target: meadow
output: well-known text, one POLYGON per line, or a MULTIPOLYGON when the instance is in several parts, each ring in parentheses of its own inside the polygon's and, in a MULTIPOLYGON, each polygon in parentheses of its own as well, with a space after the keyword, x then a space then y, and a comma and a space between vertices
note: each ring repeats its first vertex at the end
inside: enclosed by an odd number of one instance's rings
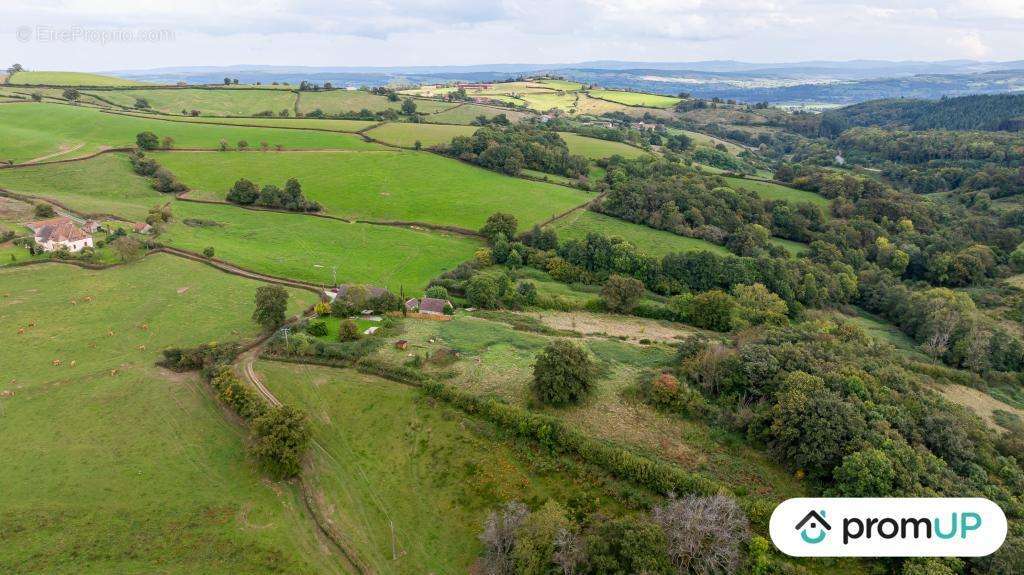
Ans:
POLYGON ((489 119, 503 113, 511 122, 516 122, 533 115, 527 112, 467 103, 446 110, 425 116, 424 120, 431 123, 446 124, 469 124, 480 116, 484 116, 489 119))
POLYGON ((589 90, 588 93, 591 97, 611 101, 625 105, 632 106, 647 107, 664 109, 673 107, 681 101, 679 97, 633 92, 610 90, 589 90))
MULTIPOLYGON (((253 337, 256 325, 249 319, 254 291, 259 284, 170 256, 156 255, 125 267, 93 272, 58 263, 0 270, 0 363, 5 369, 0 388, 14 393, 0 399, 0 417, 3 421, 0 514, 4 543, 0 548, 0 571, 7 573, 191 573, 236 572, 337 573, 336 560, 322 550, 294 486, 267 483, 245 452, 245 432, 226 418, 206 386, 191 374, 175 374, 153 367, 163 347, 253 337), (182 317, 188 317, 188 330, 182 329, 182 317)), ((311 302, 312 294, 293 291, 293 311, 311 302)))
POLYGON ((516 215, 522 228, 540 222, 572 207, 585 203, 590 197, 586 192, 549 184, 509 177, 427 152, 389 150, 382 152, 352 153, 313 152, 307 153, 153 153, 154 157, 194 190, 195 197, 222 200, 235 181, 243 177, 259 184, 283 185, 288 178, 299 178, 306 196, 321 203, 329 214, 340 217, 392 221, 412 221, 479 229, 491 213, 502 211, 516 215))
POLYGON ((332 268, 337 266, 337 278, 340 283, 371 284, 390 288, 397 294, 403 286, 407 290, 423 289, 433 277, 471 258, 482 242, 467 237, 403 227, 348 223, 305 215, 247 210, 233 206, 179 202, 173 204, 175 219, 159 239, 162 243, 200 253, 208 246, 215 248, 216 256, 244 268, 268 274, 330 285, 332 281, 332 268))
POLYGON ((558 132, 563 140, 567 143, 570 153, 580 155, 592 159, 601 159, 617 155, 627 158, 634 158, 647 155, 648 152, 625 143, 588 137, 569 132, 558 132))
MULTIPOLYGON (((388 343, 400 338, 408 341, 411 348, 405 352, 384 344, 376 354, 383 361, 398 364, 407 360, 410 353, 423 355, 444 348, 456 350, 462 355, 454 364, 433 368, 428 362, 425 369, 454 370, 456 374, 449 383, 471 393, 499 398, 512 404, 531 408, 559 418, 593 437, 628 445, 657 459, 665 460, 690 470, 703 472, 729 486, 741 494, 760 494, 783 498, 799 495, 805 489, 789 473, 752 447, 744 445, 741 439, 710 427, 706 423, 663 414, 635 400, 632 391, 637 380, 669 361, 674 351, 672 347, 660 344, 638 345, 602 335, 572 338, 574 342, 584 347, 598 364, 601 376, 591 397, 577 406, 560 409, 538 407, 531 402, 529 387, 535 355, 555 336, 514 329, 507 321, 538 321, 551 312, 499 313, 494 316, 478 317, 459 312, 451 322, 404 320, 404 333, 389 338, 388 343)), ((658 329, 659 338, 669 332, 684 336, 695 332, 693 327, 665 322, 658 329)), ((626 329, 637 330, 632 318, 623 318, 626 329)), ((604 321, 613 324, 619 320, 615 315, 604 315, 604 321)), ((578 329, 568 316, 571 321, 563 326, 571 330, 578 329)), ((614 325, 601 328, 609 333, 617 329, 614 325)))
POLYGON ((182 116, 177 118, 163 118, 164 121, 173 121, 206 124, 249 126, 330 131, 355 133, 378 124, 378 122, 371 120, 326 119, 310 118, 273 118, 261 117, 235 118, 201 117, 182 116))
POLYGON ((730 187, 737 189, 745 189, 756 192, 762 199, 779 200, 784 200, 795 203, 806 202, 821 206, 827 210, 830 203, 828 199, 816 193, 792 188, 771 182, 767 182, 734 177, 724 177, 730 187))
POLYGON ((276 115, 282 110, 287 110, 291 114, 295 113, 296 93, 281 90, 208 88, 200 89, 188 89, 170 88, 164 89, 105 90, 87 93, 127 108, 134 108, 137 99, 145 99, 153 110, 176 115, 186 111, 198 110, 202 116, 249 116, 266 111, 271 111, 276 115))
POLYGON ((91 214, 111 214, 137 221, 145 220, 148 209, 172 199, 153 190, 147 179, 135 176, 126 154, 106 154, 88 160, 52 165, 33 166, 15 169, 0 170, 0 188, 43 198, 52 198, 80 212, 91 214))
POLYGON ((379 141, 398 146, 409 148, 414 147, 416 141, 420 142, 423 148, 427 148, 437 145, 450 143, 452 139, 458 136, 470 136, 478 130, 478 126, 435 124, 398 123, 387 123, 367 131, 366 135, 379 141))
MULTIPOLYGON (((358 112, 365 109, 375 113, 389 109, 400 110, 404 99, 394 102, 390 101, 387 97, 360 90, 331 90, 329 91, 305 91, 299 93, 298 109, 301 114, 308 114, 318 109, 327 114, 339 114, 351 112, 358 112)), ((430 113, 439 112, 454 107, 456 104, 430 100, 416 99, 417 111, 421 113, 430 113)))
POLYGON ((770 240, 772 244, 782 247, 788 251, 791 255, 798 256, 810 250, 808 244, 776 237, 772 237, 770 240))
POLYGON ((14 74, 8 78, 7 83, 11 85, 44 85, 67 86, 138 86, 143 85, 147 83, 108 76, 76 72, 46 71, 22 71, 14 74))
POLYGON ((283 401, 308 412, 315 438, 324 449, 313 450, 314 465, 306 480, 314 482, 331 512, 330 518, 348 537, 353 548, 379 574, 466 573, 482 548, 477 538, 489 511, 512 499, 538 507, 551 498, 564 504, 573 497, 588 497, 599 508, 613 510, 621 506, 616 500, 616 483, 578 464, 558 462, 542 453, 530 452, 507 440, 490 426, 442 404, 426 401, 413 388, 353 371, 261 361, 255 367, 265 384, 283 401))
POLYGON ((737 155, 742 152, 744 148, 734 143, 703 133, 685 130, 674 129, 670 129, 669 133, 680 133, 684 134, 692 139, 695 144, 711 147, 715 147, 719 145, 725 146, 726 150, 733 155, 737 155))
POLYGON ((254 128, 235 126, 219 126, 147 119, 135 116, 105 113, 95 109, 76 106, 39 103, 0 106, 0 159, 22 162, 56 153, 53 159, 81 156, 109 147, 135 146, 137 133, 151 131, 161 138, 172 137, 176 147, 217 148, 223 139, 233 147, 242 139, 255 149, 263 141, 272 146, 281 145, 288 149, 300 148, 315 149, 368 150, 379 149, 378 145, 365 142, 358 135, 285 129, 254 128))
POLYGON ((561 240, 573 239, 584 240, 589 233, 596 233, 611 237, 619 237, 632 244, 642 252, 650 256, 661 257, 669 253, 704 250, 720 254, 729 253, 724 247, 704 240, 682 236, 673 233, 644 226, 588 210, 578 210, 552 225, 561 240))

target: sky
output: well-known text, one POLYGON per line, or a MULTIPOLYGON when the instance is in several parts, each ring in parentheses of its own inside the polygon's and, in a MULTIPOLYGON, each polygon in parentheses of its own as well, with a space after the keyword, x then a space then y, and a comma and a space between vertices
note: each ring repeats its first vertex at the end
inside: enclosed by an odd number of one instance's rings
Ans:
POLYGON ((91 71, 141 69, 171 66, 222 66, 246 64, 333 66, 467 65, 505 63, 553 64, 600 60, 675 62, 725 59, 755 62, 870 59, 931 61, 951 59, 1024 60, 1024 0, 850 0, 361 0, 249 0, 244 2, 219 0, 0 0, 0 53, 30 69, 91 71))

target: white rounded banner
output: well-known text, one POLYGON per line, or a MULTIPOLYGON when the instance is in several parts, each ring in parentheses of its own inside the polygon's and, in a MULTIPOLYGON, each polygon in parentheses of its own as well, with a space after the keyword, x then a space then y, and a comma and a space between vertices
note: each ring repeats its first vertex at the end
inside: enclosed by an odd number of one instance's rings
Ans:
POLYGON ((982 498, 794 498, 782 502, 772 514, 769 527, 771 539, 777 548, 787 555, 801 557, 981 557, 995 552, 1004 542, 1007 532, 1007 520, 1001 508, 990 500, 982 498))

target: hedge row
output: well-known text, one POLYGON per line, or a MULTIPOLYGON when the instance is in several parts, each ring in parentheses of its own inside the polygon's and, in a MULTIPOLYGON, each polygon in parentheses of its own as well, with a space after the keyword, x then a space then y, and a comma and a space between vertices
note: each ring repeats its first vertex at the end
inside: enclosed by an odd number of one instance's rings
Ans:
POLYGON ((478 414, 499 427, 517 436, 534 440, 554 451, 578 456, 584 461, 602 468, 620 478, 631 481, 660 493, 674 493, 678 495, 694 494, 709 495, 721 493, 728 494, 728 489, 704 475, 686 472, 672 465, 656 461, 621 447, 589 437, 582 433, 568 428, 560 421, 552 417, 531 413, 523 409, 490 399, 483 399, 438 381, 424 381, 420 388, 428 395, 449 403, 471 414, 478 414))

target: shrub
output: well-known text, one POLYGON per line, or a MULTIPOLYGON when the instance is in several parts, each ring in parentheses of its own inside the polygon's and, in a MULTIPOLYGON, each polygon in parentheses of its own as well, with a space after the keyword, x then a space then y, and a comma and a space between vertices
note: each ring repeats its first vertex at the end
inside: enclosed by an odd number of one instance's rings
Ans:
POLYGON ((136 141, 139 148, 143 150, 153 150, 159 148, 160 143, 158 137, 153 132, 147 131, 137 133, 136 141))
POLYGON ((449 299, 449 295, 448 291, 444 286, 438 285, 431 285, 425 292, 425 296, 432 298, 447 300, 449 299))
POLYGON ((250 449, 260 462, 264 469, 276 478, 285 479, 297 476, 301 470, 301 460, 311 435, 303 414, 299 411, 286 405, 280 407, 272 408, 253 421, 253 441, 250 449))
POLYGON ((641 517, 628 517, 603 522, 597 525, 587 537, 586 546, 587 562, 591 573, 622 573, 654 575, 660 574, 669 575, 674 573, 667 552, 667 541, 665 533, 655 524, 641 517))
POLYGON ((354 320, 346 319, 339 324, 339 341, 345 342, 346 341, 352 341, 360 339, 361 335, 358 325, 354 320))
POLYGON ((466 297, 469 303, 474 306, 486 309, 492 309, 500 307, 501 303, 501 298, 500 287, 497 280, 493 276, 489 274, 478 273, 470 278, 467 283, 465 289, 466 297))
POLYGON ((695 295, 689 299, 685 308, 686 321, 695 326, 721 332, 729 331, 731 326, 733 311, 736 304, 734 298, 721 290, 712 290, 695 295))
POLYGON ((34 214, 36 218, 44 219, 47 218, 52 218, 56 216, 56 213, 52 205, 42 202, 35 205, 34 210, 34 214))
POLYGON ((624 313, 629 313, 637 305, 645 290, 643 283, 636 279, 631 277, 613 274, 606 281, 601 291, 606 306, 609 311, 624 313))
POLYGON ((309 324, 306 329, 306 333, 310 335, 316 337, 320 337, 328 335, 328 329, 326 323, 323 321, 314 321, 309 324))
POLYGON ((676 572, 703 575, 738 572, 742 562, 741 546, 750 536, 749 524, 746 516, 732 498, 720 495, 708 496, 689 496, 682 499, 671 499, 667 505, 655 507, 652 511, 652 521, 661 528, 667 539, 668 554, 676 572))
POLYGON ((203 255, 207 258, 213 258, 215 254, 215 249, 211 246, 209 246, 203 249, 203 255))
POLYGON ((595 368, 593 362, 583 349, 566 340, 557 340, 552 342, 538 355, 533 367, 532 391, 538 400, 547 405, 562 406, 579 402, 591 390, 595 377, 595 368))
POLYGON ((498 212, 488 217, 485 224, 480 231, 489 241, 494 242, 500 234, 507 239, 515 237, 516 231, 518 226, 518 222, 515 216, 498 212))

